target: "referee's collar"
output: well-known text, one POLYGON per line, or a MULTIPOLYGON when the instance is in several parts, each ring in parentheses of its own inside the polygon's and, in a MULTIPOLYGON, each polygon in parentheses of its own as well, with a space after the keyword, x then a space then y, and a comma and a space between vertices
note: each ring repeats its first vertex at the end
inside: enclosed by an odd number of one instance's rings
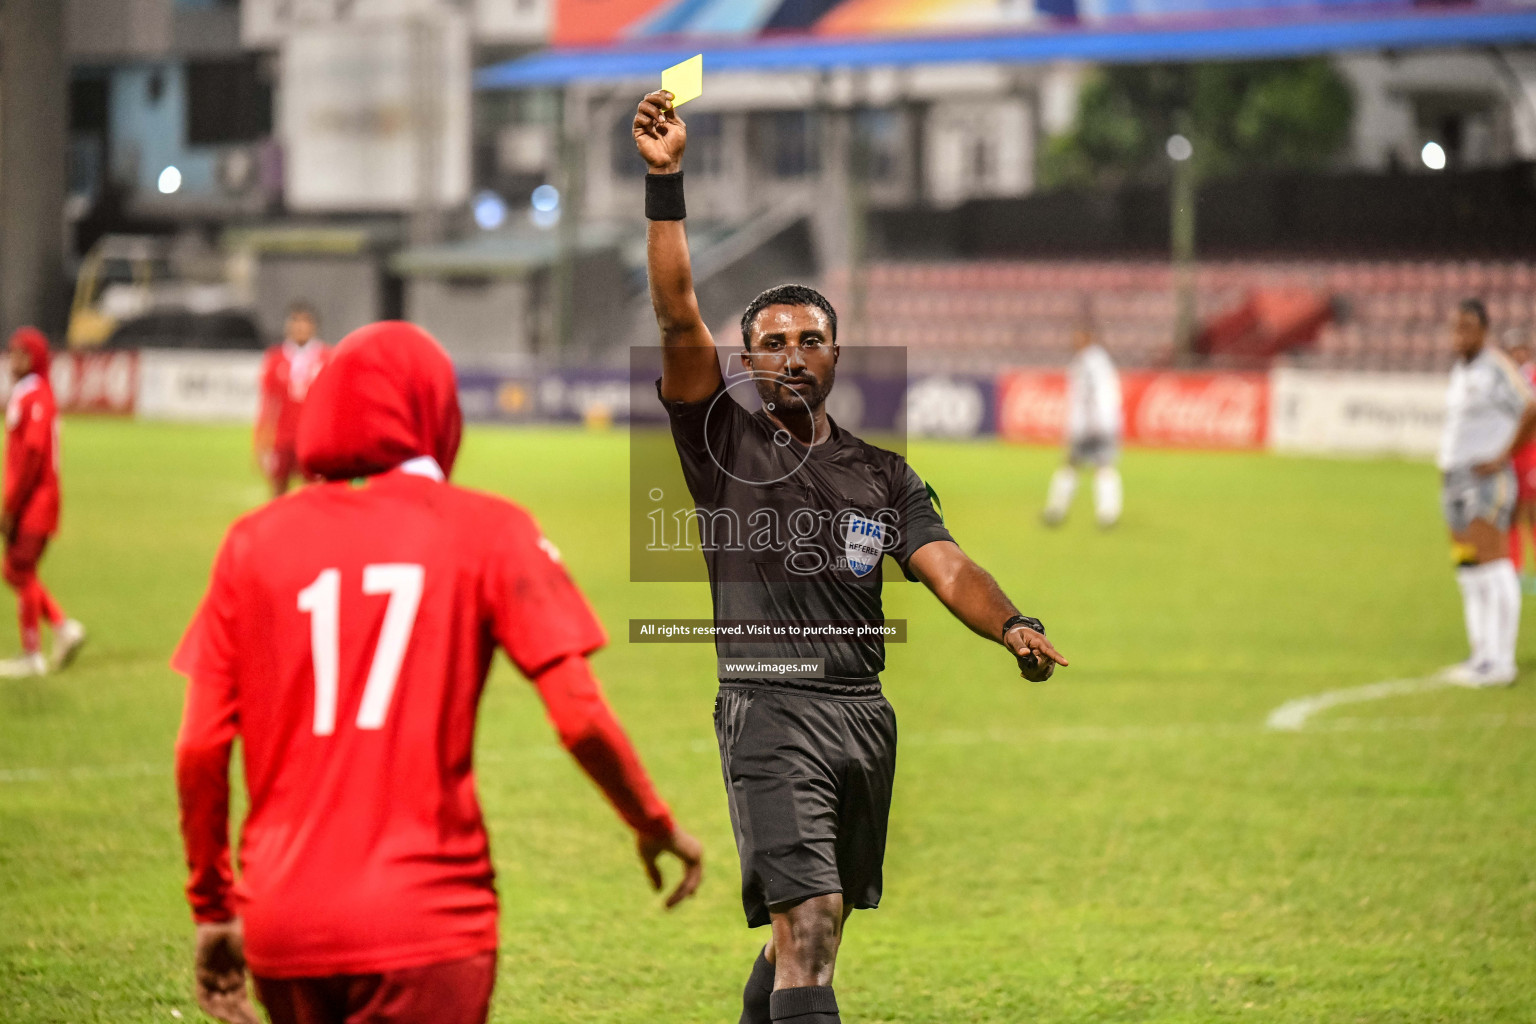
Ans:
POLYGON ((759 408, 753 415, 759 416, 769 424, 787 433, 794 444, 811 452, 830 451, 846 438, 846 434, 829 413, 825 417, 829 429, 827 436, 821 441, 808 444, 802 442, 763 409, 759 408))

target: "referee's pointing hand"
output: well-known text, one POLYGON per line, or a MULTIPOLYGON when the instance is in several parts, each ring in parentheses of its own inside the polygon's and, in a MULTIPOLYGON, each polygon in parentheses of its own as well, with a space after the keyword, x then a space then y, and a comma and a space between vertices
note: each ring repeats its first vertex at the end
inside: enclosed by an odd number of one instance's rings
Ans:
POLYGON ((1030 681, 1039 682, 1050 678, 1057 663, 1065 667, 1069 664, 1044 635, 1023 625, 1015 625, 1004 638, 1005 645, 1018 657, 1022 676, 1030 681))

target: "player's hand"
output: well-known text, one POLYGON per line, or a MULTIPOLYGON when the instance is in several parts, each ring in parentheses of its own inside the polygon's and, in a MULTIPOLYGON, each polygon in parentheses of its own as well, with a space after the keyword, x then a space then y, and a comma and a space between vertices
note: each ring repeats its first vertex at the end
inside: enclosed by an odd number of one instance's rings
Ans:
POLYGON ((686 126, 672 106, 672 94, 662 89, 647 95, 638 105, 633 124, 633 134, 639 151, 653 173, 672 173, 681 169, 681 163, 686 144, 686 126))
POLYGON ((1005 646, 1018 657, 1022 677, 1033 682, 1041 682, 1050 678, 1058 664, 1064 667, 1070 664, 1054 647, 1044 635, 1021 624, 1013 627, 1004 638, 1005 646))
POLYGON ((205 923, 196 925, 195 992, 198 1005, 205 1013, 226 1024, 262 1024, 247 993, 246 966, 243 949, 243 928, 239 920, 224 923, 205 923))
POLYGON ((1474 473, 1483 476, 1493 475, 1499 473, 1509 465, 1510 460, 1507 456, 1474 465, 1473 469, 1474 473))
POLYGON ((684 865, 684 876, 666 900, 666 908, 671 909, 693 895, 703 880, 703 849, 698 840, 681 829, 675 827, 669 836, 663 837, 637 837, 637 848, 653 890, 660 891, 663 886, 663 879, 658 860, 663 853, 674 855, 684 865))
POLYGON ((11 513, 7 512, 0 515, 0 537, 9 543, 13 536, 16 524, 16 517, 11 513))

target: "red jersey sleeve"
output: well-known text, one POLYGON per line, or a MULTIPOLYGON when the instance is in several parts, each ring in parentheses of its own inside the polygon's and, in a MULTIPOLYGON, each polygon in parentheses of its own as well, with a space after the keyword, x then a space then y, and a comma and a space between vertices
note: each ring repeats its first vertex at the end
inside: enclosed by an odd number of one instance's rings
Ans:
POLYGON ((25 506, 45 474, 53 425, 52 418, 39 393, 35 391, 21 400, 16 410, 17 422, 9 424, 8 443, 16 449, 8 454, 8 468, 4 506, 6 512, 15 515, 25 506))
POLYGON ((176 772, 182 833, 189 872, 186 893, 195 921, 228 921, 233 915, 230 896, 233 885, 229 835, 229 762, 233 742, 240 728, 234 669, 235 660, 234 625, 235 620, 234 535, 232 531, 216 561, 210 587, 172 659, 172 667, 189 677, 184 712, 176 746, 176 772))
POLYGON ((493 635, 526 677, 535 678, 543 669, 566 656, 588 654, 606 644, 606 634, 566 570, 554 545, 544 537, 531 517, 519 510, 504 528, 495 545, 487 576, 493 635))
POLYGON ((669 809, 656 792, 633 747, 603 695, 599 685, 584 658, 572 655, 549 666, 533 680, 564 746, 599 787, 623 819, 636 831, 644 836, 666 837, 675 827, 669 809))
POLYGON ((30 396, 23 426, 24 442, 28 449, 35 452, 46 453, 49 447, 54 425, 54 416, 47 390, 41 389, 30 396))
POLYGON ((606 634, 564 567, 557 550, 528 515, 518 510, 496 547, 489 576, 494 635, 520 670, 533 681, 564 746, 599 787, 627 823, 641 834, 667 836, 674 827, 667 806, 661 801, 583 657, 606 643, 606 634))

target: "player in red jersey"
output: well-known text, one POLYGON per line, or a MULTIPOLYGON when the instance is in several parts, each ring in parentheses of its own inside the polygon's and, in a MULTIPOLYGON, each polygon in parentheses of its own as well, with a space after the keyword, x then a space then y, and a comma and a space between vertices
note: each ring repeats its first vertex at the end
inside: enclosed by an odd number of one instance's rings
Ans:
MULTIPOLYGON (((1516 505, 1508 534, 1509 554, 1516 570, 1522 574, 1524 588, 1528 593, 1533 591, 1533 577, 1524 571, 1522 532, 1528 532, 1536 545, 1536 442, 1531 442, 1515 452, 1511 460, 1516 479, 1516 505)), ((1531 347, 1524 333, 1517 329, 1505 333, 1505 349, 1526 380, 1536 387, 1536 363, 1532 359, 1531 347)))
POLYGON ((37 577, 38 564, 60 521, 60 496, 57 410, 49 379, 50 355, 47 338, 33 327, 22 327, 13 334, 9 343, 10 370, 14 381, 6 410, 6 447, 3 512, 0 516, 0 531, 5 541, 4 578, 17 595, 22 645, 21 657, 0 662, 0 677, 38 676, 68 665, 85 641, 84 627, 68 617, 37 577), (42 655, 39 625, 45 616, 54 631, 54 651, 51 661, 42 655))
POLYGON ((317 336, 317 320, 311 307, 301 302, 291 305, 286 319, 284 340, 267 351, 260 373, 260 401, 255 437, 255 448, 258 464, 270 482, 274 496, 285 494, 297 467, 296 444, 300 414, 310 387, 330 357, 327 347, 317 336))
POLYGON ((299 432, 298 454, 305 473, 322 481, 246 515, 231 528, 218 555, 207 594, 172 663, 190 680, 175 760, 189 873, 187 893, 197 925, 197 989, 200 1006, 223 1021, 255 1022, 245 987, 246 963, 274 1023, 468 1024, 486 1020, 498 941, 498 909, 487 839, 471 769, 477 704, 497 646, 533 681, 566 748, 630 824, 652 886, 661 887, 660 854, 676 855, 686 869, 667 906, 691 896, 703 876, 698 841, 676 827, 604 699, 585 658, 607 638, 535 520, 515 504, 447 484, 459 443, 461 422, 452 364, 430 335, 410 324, 391 322, 361 328, 342 342, 312 390, 299 432), (240 737, 250 805, 239 843, 240 878, 232 878, 228 834, 230 750, 240 737))

